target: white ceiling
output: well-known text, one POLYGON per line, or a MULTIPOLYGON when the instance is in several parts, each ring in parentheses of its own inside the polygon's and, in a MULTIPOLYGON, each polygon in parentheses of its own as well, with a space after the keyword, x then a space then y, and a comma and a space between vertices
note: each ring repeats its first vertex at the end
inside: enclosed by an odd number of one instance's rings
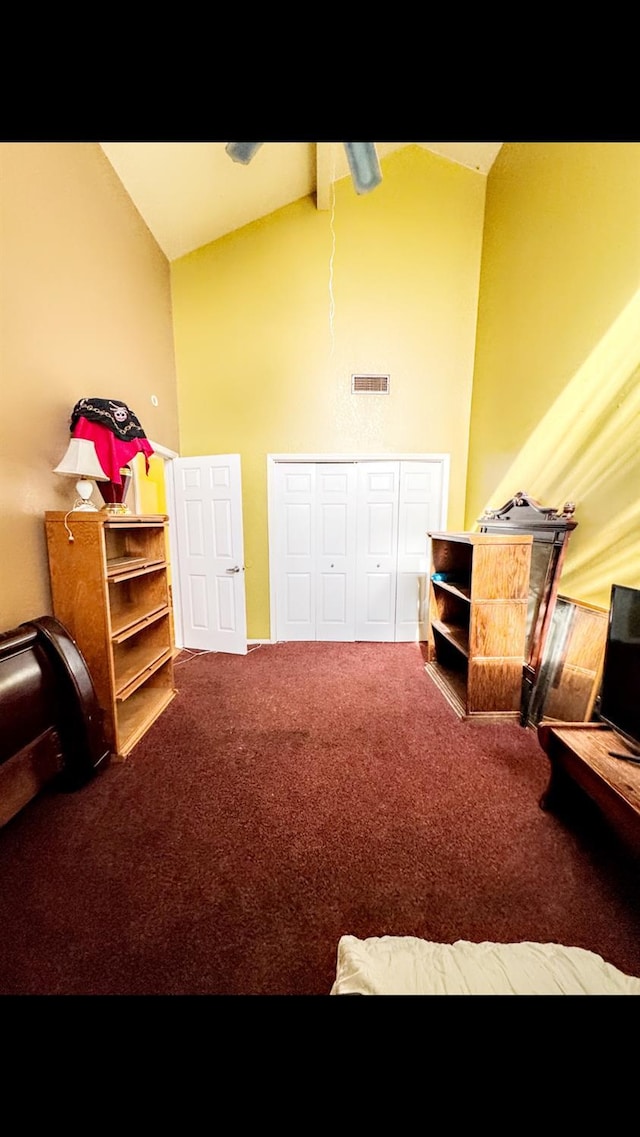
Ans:
MULTIPOLYGON (((158 244, 170 261, 184 255, 305 196, 314 195, 318 209, 330 209, 332 183, 350 174, 343 144, 333 142, 265 142, 247 166, 232 161, 225 151, 226 142, 156 142, 100 142, 105 154, 158 244)), ((472 141, 416 143, 443 157, 487 175, 501 147, 499 142, 472 141)), ((379 160, 410 142, 376 142, 375 147, 379 160)))

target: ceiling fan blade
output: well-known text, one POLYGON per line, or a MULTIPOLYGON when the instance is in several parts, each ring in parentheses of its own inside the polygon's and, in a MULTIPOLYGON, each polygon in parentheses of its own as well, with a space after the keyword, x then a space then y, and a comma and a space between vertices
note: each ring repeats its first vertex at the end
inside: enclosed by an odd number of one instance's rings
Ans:
POLYGON ((382 177, 374 142, 343 142, 348 160, 354 185, 358 194, 367 193, 380 184, 382 177))
POLYGON ((227 154, 235 161, 247 165, 251 160, 257 151, 263 144, 262 142, 228 142, 225 148, 227 154))
MULTIPOLYGON (((357 193, 362 194, 369 192, 381 183, 382 177, 374 142, 344 142, 353 183, 357 193)), ((228 142, 224 149, 233 161, 246 165, 251 161, 263 142, 242 142, 228 142)))

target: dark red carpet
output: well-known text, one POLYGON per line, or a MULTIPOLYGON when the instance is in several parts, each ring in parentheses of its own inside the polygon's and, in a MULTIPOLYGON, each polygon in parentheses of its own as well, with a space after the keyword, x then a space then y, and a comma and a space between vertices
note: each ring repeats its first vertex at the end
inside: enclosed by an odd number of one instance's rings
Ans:
POLYGON ((543 812, 537 803, 547 781, 548 763, 534 733, 514 724, 461 723, 424 671, 423 655, 416 644, 289 643, 252 648, 247 656, 181 656, 175 668, 179 695, 124 764, 113 764, 80 792, 42 794, 0 832, 0 994, 181 995, 328 995, 334 976, 339 936, 413 935, 436 941, 550 941, 591 949, 630 974, 640 975, 640 923, 636 865, 603 822, 587 810, 565 819, 543 812))

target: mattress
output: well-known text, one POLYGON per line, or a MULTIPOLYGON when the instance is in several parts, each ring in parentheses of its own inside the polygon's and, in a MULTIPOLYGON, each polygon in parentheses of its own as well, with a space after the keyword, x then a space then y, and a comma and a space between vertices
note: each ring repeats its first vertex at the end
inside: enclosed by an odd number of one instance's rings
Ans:
POLYGON ((409 936, 387 936, 359 939, 351 935, 343 935, 338 942, 336 976, 330 995, 640 995, 640 979, 624 973, 595 953, 584 949, 552 943, 520 942, 516 943, 474 942, 459 940, 452 944, 437 943, 409 936))

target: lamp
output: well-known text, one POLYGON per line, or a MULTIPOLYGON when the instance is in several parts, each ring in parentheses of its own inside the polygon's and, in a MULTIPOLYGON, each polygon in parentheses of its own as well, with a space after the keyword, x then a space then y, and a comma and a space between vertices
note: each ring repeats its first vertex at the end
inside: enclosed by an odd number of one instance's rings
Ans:
POLYGON ((101 511, 114 515, 128 514, 131 512, 125 502, 125 498, 131 481, 132 471, 130 466, 120 467, 121 483, 116 483, 112 479, 98 485, 99 492, 105 503, 101 511))
POLYGON ((79 438, 71 438, 67 450, 61 461, 54 470, 55 473, 74 476, 78 479, 75 486, 77 497, 72 509, 76 511, 98 511, 96 506, 90 500, 93 489, 92 481, 109 481, 98 459, 94 443, 90 440, 79 438))

